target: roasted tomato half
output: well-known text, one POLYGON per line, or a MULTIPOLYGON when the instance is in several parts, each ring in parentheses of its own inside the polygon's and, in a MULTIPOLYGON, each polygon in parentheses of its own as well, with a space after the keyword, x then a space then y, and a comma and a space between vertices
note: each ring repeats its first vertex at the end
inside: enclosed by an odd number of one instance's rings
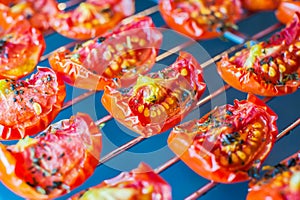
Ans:
POLYGON ((300 1, 299 1, 283 0, 285 1, 281 1, 277 10, 275 13, 276 13, 276 16, 279 21, 285 24, 287 24, 293 20, 293 15, 294 17, 295 12, 300 12, 300 1))
POLYGON ((242 11, 241 6, 240 0, 221 0, 211 1, 197 0, 199 1, 191 0, 159 0, 159 9, 162 16, 167 24, 173 29, 177 31, 195 39, 204 39, 216 37, 221 35, 226 29, 235 27, 234 23, 241 18, 242 11))
POLYGON ((246 200, 267 200, 265 199, 272 200, 300 200, 300 150, 298 153, 285 160, 285 161, 274 166, 273 167, 269 166, 265 166, 267 169, 264 174, 260 180, 252 180, 249 185, 250 189, 246 200))
POLYGON ((56 116, 61 109, 66 94, 65 91, 65 86, 62 80, 49 68, 43 68, 39 67, 37 73, 31 76, 30 80, 21 80, 17 81, 9 79, 0 79, 0 105, 1 109, 0 114, 0 139, 2 140, 21 139, 28 135, 34 135, 46 128, 56 116))
POLYGON ((44 132, 38 135, 34 138, 27 137, 21 140, 16 145, 6 146, 0 143, 0 177, 3 184, 17 194, 27 199, 52 199, 69 192, 76 187, 83 183, 86 179, 92 175, 98 163, 102 146, 101 134, 91 118, 86 114, 80 113, 67 120, 64 120, 52 125, 44 132))
POLYGON ((121 88, 115 89, 110 87, 106 87, 102 98, 102 102, 104 106, 114 118, 130 129, 146 137, 163 132, 177 124, 193 109, 203 93, 207 85, 203 82, 202 75, 202 68, 195 59, 189 54, 185 52, 181 52, 176 62, 169 67, 155 73, 151 73, 144 76, 139 76, 139 77, 135 85, 127 88, 121 88))
POLYGON ((99 37, 76 46, 72 52, 66 49, 62 49, 50 56, 49 61, 52 68, 63 77, 67 83, 80 88, 95 90, 103 90, 104 86, 107 85, 121 84, 121 86, 128 86, 136 81, 138 74, 144 74, 151 70, 156 58, 162 39, 162 34, 155 27, 150 17, 139 17, 134 19, 130 22, 122 23, 112 31, 105 34, 99 37), (118 81, 114 79, 118 77, 118 81))
POLYGON ((258 95, 267 96, 276 96, 283 95, 295 92, 298 88, 300 84, 299 78, 300 72, 300 14, 296 14, 292 23, 280 32, 271 37, 269 41, 261 42, 239 52, 230 58, 226 54, 217 64, 217 68, 219 73, 228 84, 237 89, 246 92, 250 92, 258 95))
POLYGON ((242 0, 242 6, 248 10, 253 11, 273 10, 276 9, 281 1, 282 0, 263 0, 265 1, 257 0, 242 0))
POLYGON ((124 172, 114 178, 105 181, 98 185, 88 189, 76 195, 71 198, 73 200, 86 200, 107 199, 130 200, 137 200, 135 199, 144 200, 171 200, 171 188, 168 183, 164 180, 151 169, 147 164, 141 163, 138 168, 133 170, 130 172, 124 172))
POLYGON ((233 105, 226 105, 218 107, 213 110, 200 119, 190 121, 178 126, 174 127, 168 139, 168 144, 171 150, 184 162, 193 170, 204 178, 217 182, 226 183, 231 183, 245 181, 249 179, 252 173, 258 170, 261 164, 265 159, 269 153, 276 139, 278 132, 276 125, 277 115, 262 101, 253 95, 249 95, 247 100, 235 101, 233 105))
POLYGON ((37 29, 33 28, 27 20, 23 19, 22 15, 13 14, 9 8, 1 4, 0 5, 0 78, 8 78, 17 79, 29 74, 29 73, 33 71, 39 60, 45 48, 45 42, 42 34, 37 29))
MULTIPOLYGON (((55 15, 58 11, 58 3, 54 0, 14 0, 16 1, 12 1, 9 3, 14 5, 10 8, 13 13, 22 15, 30 22, 32 26, 42 31, 44 31, 50 29, 50 24, 49 22, 51 17, 55 15)), ((0 0, 1 3, 2 0, 0 0)))
POLYGON ((124 18, 134 13, 134 0, 112 0, 108 1, 102 0, 98 1, 94 0, 87 0, 86 2, 82 2, 77 8, 71 11, 65 12, 60 12, 53 17, 50 22, 54 30, 66 37, 83 40, 92 38, 97 36, 103 33, 112 28, 117 24, 124 18))

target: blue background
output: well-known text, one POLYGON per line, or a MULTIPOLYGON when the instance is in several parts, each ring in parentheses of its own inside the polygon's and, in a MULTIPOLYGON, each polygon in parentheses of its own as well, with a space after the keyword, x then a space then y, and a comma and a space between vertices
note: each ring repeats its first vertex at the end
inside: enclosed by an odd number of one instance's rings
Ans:
MULTIPOLYGON (((98 167, 92 177, 87 180, 83 185, 74 190, 69 194, 57 199, 64 199, 83 189, 97 184, 106 179, 114 177, 124 170, 129 170, 136 167, 140 161, 145 161, 154 168, 158 167, 166 161, 174 156, 172 152, 168 150, 166 142, 169 133, 168 131, 160 135, 154 136, 141 142, 126 152, 114 158, 108 162, 98 167)), ((160 174, 171 185, 172 189, 173 199, 178 200, 183 199, 210 181, 199 176, 186 166, 183 162, 179 161, 160 174)), ((273 98, 268 104, 278 115, 278 130, 282 130, 294 121, 299 118, 300 108, 299 104, 300 96, 300 91, 295 92, 297 93, 280 97, 273 98)), ((104 144, 102 156, 119 146, 133 139, 138 135, 130 133, 122 127, 114 120, 110 120, 103 128, 104 140, 104 144)), ((63 110, 57 117, 55 121, 67 118, 79 111, 89 113, 96 120, 108 114, 102 106, 100 101, 102 92, 98 93, 85 99, 72 107, 63 110)), ((277 142, 265 164, 275 164, 284 158, 299 150, 299 125, 288 136, 277 142)), ((273 12, 261 12, 252 15, 238 23, 239 27, 239 31, 249 36, 261 31, 274 24, 278 23, 273 12)), ((247 192, 247 183, 242 183, 238 184, 220 184, 201 198, 209 200, 216 199, 225 199, 238 200, 245 199, 247 192)), ((201 41, 199 43, 208 53, 212 57, 235 45, 235 43, 230 41, 224 41, 218 38, 209 40, 201 41)), ((47 47, 45 54, 46 54, 63 45, 68 44, 71 40, 54 33, 46 37, 47 47)), ((230 88, 223 95, 226 99, 226 103, 232 103, 234 99, 246 99, 246 94, 230 88)), ((136 0, 136 13, 156 5, 153 1, 147 0, 136 0)), ((0 184, 0 199, 6 199, 17 200, 22 198, 15 195, 0 184)), ((77 89, 67 86, 67 95, 66 102, 87 91, 77 89)), ((199 108, 190 118, 196 115, 201 116, 211 110, 213 104, 219 104, 214 102, 209 102, 199 108)), ((205 69, 205 79, 210 80, 214 77, 218 76, 214 66, 210 66, 205 69)), ((165 25, 159 13, 155 12, 151 16, 158 27, 165 25)), ((166 65, 171 64, 177 56, 170 56, 159 63, 166 65)), ((166 40, 164 45, 169 46, 168 41, 174 45, 182 43, 186 39, 182 38, 182 40, 170 41, 166 40)), ((40 63, 41 66, 49 66, 47 60, 40 63)), ((204 97, 210 93, 207 91, 204 97)), ((191 50, 191 46, 186 50, 191 50)))

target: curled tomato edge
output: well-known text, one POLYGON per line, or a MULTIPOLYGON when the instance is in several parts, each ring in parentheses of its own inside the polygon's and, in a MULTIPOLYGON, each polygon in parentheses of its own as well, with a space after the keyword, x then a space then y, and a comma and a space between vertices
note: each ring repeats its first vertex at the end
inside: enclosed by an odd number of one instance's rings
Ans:
POLYGON ((278 20, 279 21, 284 24, 286 24, 290 23, 293 19, 293 17, 295 13, 300 11, 300 2, 298 1, 284 0, 286 1, 281 1, 276 11, 275 10, 275 15, 278 20))

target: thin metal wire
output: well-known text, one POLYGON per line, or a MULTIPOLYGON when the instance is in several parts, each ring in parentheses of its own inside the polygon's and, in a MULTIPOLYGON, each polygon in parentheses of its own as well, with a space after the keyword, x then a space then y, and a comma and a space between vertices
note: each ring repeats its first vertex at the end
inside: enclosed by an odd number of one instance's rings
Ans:
MULTIPOLYGON (((202 187, 200 189, 193 193, 184 200, 193 200, 198 198, 202 196, 212 189, 213 188, 219 184, 212 181, 202 187)), ((289 132, 294 129, 298 126, 300 125, 300 119, 299 117, 296 121, 291 124, 286 128, 279 134, 278 134, 276 138, 276 142, 277 142, 285 136, 288 135, 289 132)), ((272 98, 268 98, 269 101, 272 98)))

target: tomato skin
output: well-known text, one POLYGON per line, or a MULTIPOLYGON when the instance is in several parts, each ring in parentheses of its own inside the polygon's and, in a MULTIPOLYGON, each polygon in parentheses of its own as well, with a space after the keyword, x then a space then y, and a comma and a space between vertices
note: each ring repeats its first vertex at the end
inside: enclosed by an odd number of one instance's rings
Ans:
POLYGON ((2 110, 0 114, 0 139, 4 140, 21 139, 28 135, 33 135, 46 128, 56 116, 61 109, 66 94, 65 90, 65 86, 62 80, 58 77, 52 69, 39 67, 37 73, 32 75, 30 79, 26 81, 21 80, 17 81, 6 79, 2 79, 0 85, 0 92, 1 94, 0 103, 2 110))
POLYGON ((246 9, 252 11, 260 11, 269 10, 273 10, 277 8, 281 1, 282 0, 267 0, 263 1, 257 0, 242 0, 242 6, 246 9))
POLYGON ((67 12, 59 12, 51 19, 50 23, 53 29, 62 35, 67 37, 80 40, 84 40, 96 37, 111 29, 124 18, 134 13, 134 0, 114 0, 109 2, 103 1, 98 2, 96 1, 87 1, 80 4, 75 10, 67 12))
POLYGON ((280 32, 272 36, 268 42, 261 42, 249 48, 236 53, 235 55, 230 58, 226 54, 217 64, 217 69, 221 77, 231 86, 241 91, 248 92, 263 96, 277 96, 289 94, 295 92, 298 88, 300 84, 299 78, 300 76, 300 37, 300 14, 296 14, 293 22, 280 32))
POLYGON ((264 199, 273 200, 300 200, 300 191, 299 187, 300 179, 300 161, 299 152, 294 155, 288 158, 279 164, 272 166, 268 166, 268 170, 264 171, 264 175, 258 180, 252 180, 249 184, 249 192, 247 196, 247 200, 266 200, 264 199))
POLYGON ((121 86, 127 86, 135 82, 139 74, 144 74, 150 71, 155 61, 158 50, 162 41, 162 35, 155 27, 154 23, 150 17, 136 17, 130 22, 125 22, 120 24, 110 32, 104 34, 100 37, 87 41, 71 52, 69 50, 65 49, 59 51, 50 56, 49 63, 54 70, 63 77, 66 83, 80 88, 94 90, 102 90, 107 85, 113 86, 115 83, 114 79, 117 78, 118 82, 121 86), (125 45, 131 41, 129 46, 125 45))
POLYGON ((296 1, 286 0, 285 1, 281 1, 278 7, 278 8, 275 13, 278 20, 282 23, 287 24, 293 20, 293 16, 295 15, 295 12, 299 12, 300 10, 300 1, 296 1))
POLYGON ((91 195, 93 194, 87 195, 87 193, 91 193, 92 190, 97 191, 102 191, 102 198, 106 197, 107 198, 109 197, 113 199, 122 199, 132 200, 136 199, 151 200, 171 200, 171 188, 165 180, 164 180, 152 170, 149 166, 142 162, 138 167, 130 172, 123 172, 116 177, 104 181, 100 184, 73 196, 70 200, 100 199, 101 199, 101 196, 91 195), (118 198, 118 192, 124 190, 129 190, 128 193, 132 193, 125 197, 124 193, 120 193, 121 196, 118 198), (109 192, 104 193, 106 189, 109 192))
MULTIPOLYGON (((36 1, 30 0, 17 0, 12 2, 15 4, 11 8, 12 12, 18 14, 22 15, 27 19, 28 19, 31 25, 41 31, 45 31, 50 29, 50 25, 49 20, 50 22, 51 17, 58 13, 58 3, 54 0, 40 0, 36 1)), ((5 4, 8 5, 10 4, 5 4)))
POLYGON ((227 25, 232 26, 237 20, 241 18, 242 11, 241 6, 240 0, 220 0, 214 1, 213 5, 220 14, 220 7, 225 8, 226 12, 231 14, 230 15, 221 20, 216 18, 214 24, 209 26, 208 21, 210 21, 204 17, 215 15, 209 14, 212 11, 211 6, 207 1, 202 1, 197 2, 193 1, 159 0, 159 9, 161 14, 167 25, 176 31, 195 39, 207 39, 217 37, 223 33, 219 31, 218 32, 217 28, 226 28, 227 25), (199 20, 198 24, 196 17, 199 17, 199 11, 204 12, 200 16, 204 18, 199 20), (191 17, 192 13, 195 13, 195 18, 191 17))
POLYGON ((203 93, 206 87, 202 77, 202 69, 201 67, 192 55, 186 52, 180 52, 179 56, 174 64, 167 68, 157 73, 151 73, 144 76, 140 76, 136 84, 133 86, 126 88, 115 89, 108 86, 105 89, 102 98, 102 104, 113 117, 128 128, 146 137, 161 133, 176 125, 178 123, 193 109, 203 93))
POLYGON ((43 36, 41 32, 31 26, 29 22, 20 15, 12 13, 10 9, 4 5, 0 4, 0 66, 0 78, 5 78, 18 79, 27 75, 32 72, 39 61, 40 57, 44 51, 46 45, 43 36))
POLYGON ((169 136, 168 141, 169 148, 187 165, 193 170, 201 176, 212 181, 224 183, 233 183, 245 181, 250 178, 248 174, 251 169, 258 169, 269 153, 272 148, 278 133, 276 125, 277 115, 265 104, 255 96, 249 94, 248 99, 240 101, 235 101, 233 106, 227 105, 216 108, 198 120, 193 120, 178 126, 174 127, 169 136))
POLYGON ((75 116, 73 116, 69 119, 58 122, 49 127, 46 131, 31 139, 27 138, 20 141, 16 145, 6 146, 0 143, 0 150, 1 154, 0 159, 0 175, 2 183, 15 193, 27 199, 50 199, 58 197, 68 192, 84 182, 92 174, 98 163, 102 146, 101 141, 101 134, 91 118, 87 114, 79 113, 75 116))

